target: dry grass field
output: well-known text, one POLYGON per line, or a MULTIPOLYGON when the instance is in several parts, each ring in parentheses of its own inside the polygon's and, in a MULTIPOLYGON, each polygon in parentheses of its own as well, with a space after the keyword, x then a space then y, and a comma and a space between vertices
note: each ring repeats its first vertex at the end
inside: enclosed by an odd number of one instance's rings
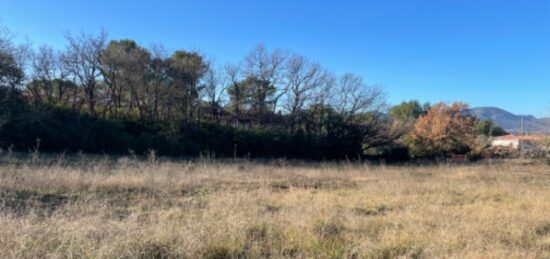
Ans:
POLYGON ((473 165, 392 166, 340 163, 326 163, 225 161, 161 162, 155 161, 83 159, 75 162, 52 158, 48 164, 38 161, 5 161, 0 166, 0 258, 256 258, 260 257, 343 258, 550 258, 550 171, 548 165, 514 162, 497 162, 473 165))

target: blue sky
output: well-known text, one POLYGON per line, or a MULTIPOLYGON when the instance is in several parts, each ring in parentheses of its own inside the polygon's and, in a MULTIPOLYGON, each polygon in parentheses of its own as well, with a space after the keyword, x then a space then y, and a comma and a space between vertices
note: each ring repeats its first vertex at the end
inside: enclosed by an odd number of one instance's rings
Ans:
POLYGON ((0 14, 3 24, 19 34, 19 39, 29 38, 35 46, 48 44, 61 49, 64 45, 63 32, 97 32, 103 27, 112 39, 131 38, 146 46, 160 42, 170 49, 189 49, 200 50, 221 63, 237 61, 261 41, 269 48, 280 48, 307 55, 337 72, 353 72, 364 77, 368 83, 383 85, 392 104, 411 99, 430 102, 462 100, 473 106, 497 106, 519 114, 550 116, 550 0, 430 0, 416 1, 404 0, 324 1, 320 0, 236 1, 121 1, 57 1, 0 0, 0 14))

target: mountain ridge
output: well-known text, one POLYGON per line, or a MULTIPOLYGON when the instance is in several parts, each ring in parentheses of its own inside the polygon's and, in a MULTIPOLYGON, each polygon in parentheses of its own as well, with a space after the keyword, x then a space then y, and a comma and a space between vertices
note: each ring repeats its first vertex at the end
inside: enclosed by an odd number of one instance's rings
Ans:
POLYGON ((524 126, 524 133, 550 133, 550 118, 546 117, 541 118, 537 118, 532 115, 521 115, 514 114, 508 111, 498 107, 486 106, 481 106, 479 107, 470 108, 469 112, 474 115, 478 118, 482 120, 490 119, 497 125, 501 127, 508 132, 513 133, 517 133, 521 132, 521 120, 522 116, 523 116, 524 126))

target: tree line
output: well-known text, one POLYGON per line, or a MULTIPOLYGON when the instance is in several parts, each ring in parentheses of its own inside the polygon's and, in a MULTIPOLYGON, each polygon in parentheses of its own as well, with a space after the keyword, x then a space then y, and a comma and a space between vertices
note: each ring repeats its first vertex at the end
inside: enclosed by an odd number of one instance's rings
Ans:
POLYGON ((223 156, 288 157, 321 159, 356 158, 393 146, 411 132, 411 118, 415 119, 429 107, 421 107, 417 114, 405 116, 409 108, 399 106, 391 109, 388 116, 385 95, 380 87, 366 84, 361 77, 352 73, 337 75, 308 57, 278 49, 270 50, 260 43, 237 63, 218 64, 202 53, 186 50, 167 51, 162 45, 145 47, 130 39, 110 40, 105 32, 94 34, 65 34, 66 46, 62 51, 46 45, 35 48, 14 43, 14 34, 2 27, 0 34, 0 145, 24 149, 39 143, 43 149, 55 151, 123 152, 130 150, 140 153, 155 150, 167 155, 190 155, 207 154, 223 156))

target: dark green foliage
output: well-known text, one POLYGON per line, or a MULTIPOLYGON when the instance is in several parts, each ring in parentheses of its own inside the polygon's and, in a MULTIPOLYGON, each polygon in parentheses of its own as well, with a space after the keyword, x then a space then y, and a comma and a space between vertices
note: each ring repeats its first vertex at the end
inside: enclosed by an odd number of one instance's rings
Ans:
POLYGON ((536 227, 535 232, 536 235, 539 236, 545 236, 550 235, 550 223, 546 222, 536 227))
POLYGON ((384 161, 389 162, 403 162, 408 160, 412 157, 411 156, 409 152, 409 148, 403 145, 394 144, 392 145, 388 145, 383 147, 382 149, 382 153, 381 157, 384 161))
POLYGON ((287 131, 274 129, 254 129, 236 128, 216 123, 191 123, 183 120, 170 122, 126 119, 100 119, 66 109, 42 104, 37 110, 27 106, 16 98, 9 98, 1 104, 3 123, 0 129, 0 146, 4 147, 13 145, 15 149, 25 151, 35 147, 39 139, 41 151, 64 152, 119 153, 123 154, 131 150, 137 154, 145 154, 150 150, 156 150, 160 155, 181 156, 191 156, 208 155, 218 157, 232 157, 273 158, 277 157, 311 159, 333 159, 356 158, 362 155, 360 136, 353 126, 332 127, 330 131, 321 135, 310 134, 301 130, 291 133, 287 131))
POLYGON ((24 73, 17 61, 12 53, 5 49, 0 49, 0 87, 7 87, 14 88, 22 81, 24 77, 24 73))
POLYGON ((19 91, 13 90, 9 88, 0 87, 0 128, 4 124, 9 121, 15 116, 20 113, 24 112, 27 107, 26 106, 22 96, 19 91))
MULTIPOLYGON (((222 70, 204 55, 195 51, 177 50, 169 55, 159 46, 146 49, 131 39, 109 40, 104 30, 97 35, 82 33, 76 36, 66 35, 68 43, 65 50, 59 52, 46 45, 35 50, 14 46, 9 31, 0 27, 0 96, 0 147, 12 146, 17 150, 41 149, 39 151, 146 154, 153 150, 160 155, 185 156, 279 158, 320 159, 356 159, 362 157, 367 150, 389 145, 402 134, 393 127, 394 121, 384 118, 381 111, 385 106, 384 95, 380 88, 366 85, 362 78, 349 73, 338 76, 300 55, 293 55, 281 50, 268 51, 261 43, 238 65, 226 65, 222 70)), ((410 102, 414 109, 420 109, 418 103, 410 102)))
POLYGON ((482 159, 483 157, 481 153, 482 152, 476 151, 471 151, 465 155, 468 161, 478 161, 482 159))
POLYGON ((493 136, 499 136, 506 135, 507 133, 504 129, 499 126, 495 125, 490 119, 488 120, 483 120, 478 122, 475 127, 475 133, 478 135, 493 136))
POLYGON ((429 109, 430 105, 427 103, 422 106, 418 100, 412 100, 410 101, 403 101, 401 104, 393 106, 390 110, 389 113, 392 118, 401 121, 412 121, 416 120, 419 116, 423 114, 429 109))

